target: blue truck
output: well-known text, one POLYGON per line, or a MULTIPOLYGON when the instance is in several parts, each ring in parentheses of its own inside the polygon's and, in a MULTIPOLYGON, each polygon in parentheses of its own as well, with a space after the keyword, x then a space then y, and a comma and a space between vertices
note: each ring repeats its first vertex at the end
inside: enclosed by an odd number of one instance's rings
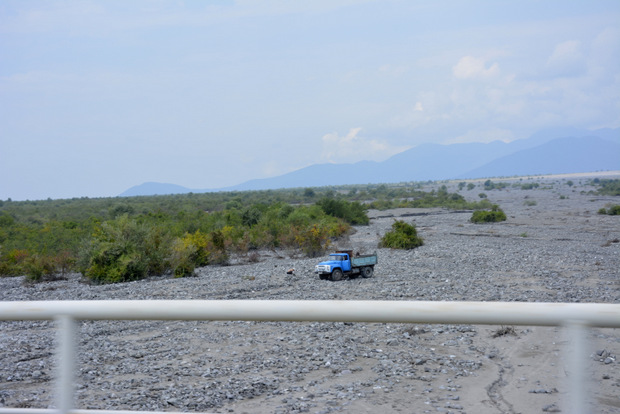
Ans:
POLYGON ((356 278, 360 275, 365 278, 371 278, 374 272, 374 267, 377 263, 377 256, 376 252, 370 255, 361 255, 357 254, 354 256, 352 250, 342 250, 334 253, 330 254, 329 259, 316 265, 315 270, 321 280, 331 279, 333 281, 339 281, 345 276, 352 278, 356 278))

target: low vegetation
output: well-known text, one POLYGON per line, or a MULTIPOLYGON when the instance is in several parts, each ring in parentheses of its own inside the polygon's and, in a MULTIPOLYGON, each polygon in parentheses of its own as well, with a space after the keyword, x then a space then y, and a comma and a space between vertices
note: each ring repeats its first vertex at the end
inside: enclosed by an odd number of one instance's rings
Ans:
POLYGON ((392 225, 392 230, 385 233, 380 242, 379 247, 410 250, 423 245, 423 239, 417 235, 417 231, 415 225, 407 223, 398 219, 392 225))
POLYGON ((596 193, 603 195, 620 196, 620 179, 601 179, 595 178, 591 183, 599 187, 596 193))
POLYGON ((471 203, 461 195, 448 192, 446 186, 427 192, 421 190, 426 183, 401 183, 392 185, 372 185, 237 192, 227 192, 117 198, 79 198, 59 200, 19 201, 0 201, 0 276, 27 275, 28 281, 35 282, 62 278, 69 272, 79 272, 95 283, 121 282, 139 279, 149 275, 171 273, 179 277, 191 275, 196 267, 215 264, 227 265, 232 254, 253 261, 258 249, 284 249, 311 257, 321 255, 338 238, 350 231, 352 225, 368 225, 367 209, 418 208, 440 207, 452 209, 477 210, 489 209, 493 206, 487 199, 471 203))
POLYGON ((440 207, 459 210, 473 210, 490 208, 492 204, 487 200, 482 200, 478 202, 468 202, 462 195, 455 193, 449 193, 446 186, 442 185, 437 191, 433 190, 429 192, 413 189, 402 191, 404 189, 388 191, 376 199, 366 205, 369 208, 383 210, 397 208, 427 208, 440 207))
POLYGON ((613 205, 607 208, 602 208, 598 210, 598 214, 605 215, 620 215, 620 205, 613 205))
POLYGON ((493 205, 491 210, 482 210, 474 211, 470 220, 471 222, 476 223, 485 223, 498 222, 505 221, 507 218, 505 213, 500 209, 498 205, 493 205))
POLYGON ((321 255, 329 246, 332 240, 347 234, 352 224, 369 223, 366 214, 359 203, 339 200, 333 203, 326 200, 316 204, 292 204, 280 201, 257 202, 249 195, 247 200, 236 196, 226 200, 217 195, 221 202, 215 211, 200 208, 209 202, 206 194, 202 202, 194 201, 192 195, 169 197, 182 202, 176 207, 169 203, 169 198, 163 197, 105 200, 118 203, 102 210, 103 200, 76 200, 75 204, 84 206, 92 215, 85 217, 84 212, 55 206, 50 202, 4 202, 0 216, 0 275, 27 275, 33 281, 47 280, 69 271, 78 271, 95 283, 123 282, 143 278, 148 275, 172 272, 177 276, 191 275, 195 267, 211 264, 226 264, 233 253, 245 256, 258 249, 284 248, 311 256, 321 255))
POLYGON ((495 189, 502 189, 507 188, 508 184, 504 182, 494 182, 490 180, 488 180, 484 182, 484 188, 487 192, 488 191, 495 189))

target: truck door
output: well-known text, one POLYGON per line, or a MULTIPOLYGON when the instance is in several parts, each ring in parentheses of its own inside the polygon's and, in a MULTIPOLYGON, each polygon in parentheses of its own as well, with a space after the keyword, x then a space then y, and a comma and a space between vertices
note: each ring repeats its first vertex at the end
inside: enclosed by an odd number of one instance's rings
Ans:
POLYGON ((352 268, 350 258, 348 254, 345 254, 343 258, 344 259, 342 263, 343 269, 343 271, 348 272, 350 272, 352 268))

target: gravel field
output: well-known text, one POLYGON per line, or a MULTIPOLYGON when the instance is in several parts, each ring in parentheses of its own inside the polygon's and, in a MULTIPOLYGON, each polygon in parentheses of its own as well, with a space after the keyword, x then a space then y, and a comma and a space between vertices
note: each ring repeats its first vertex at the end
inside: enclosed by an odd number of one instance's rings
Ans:
MULTIPOLYGON (((145 410, 247 413, 375 413, 512 413, 567 412, 566 355, 571 339, 560 328, 360 323, 87 321, 79 322, 76 407, 86 409, 145 410)), ((319 280, 313 268, 321 258, 307 259, 287 251, 262 252, 258 264, 239 258, 232 266, 200 268, 193 278, 153 277, 143 281, 112 285, 89 285, 74 274, 66 280, 26 286, 21 278, 0 278, 0 300, 231 299, 499 301, 620 303, 620 216, 597 215, 599 208, 620 203, 620 198, 588 194, 587 178, 572 177, 573 187, 561 176, 522 181, 540 183, 540 188, 529 190, 516 189, 459 191, 473 201, 483 192, 509 216, 506 222, 482 225, 469 223, 471 212, 457 212, 441 209, 405 209, 369 212, 371 225, 360 227, 346 240, 335 241, 335 247, 380 255, 373 278, 335 282, 319 280), (426 244, 410 252, 376 248, 378 242, 396 218, 415 224, 426 244), (288 268, 296 269, 293 275, 285 274, 288 268)), ((54 323, 45 321, 0 322, 0 407, 46 408, 54 405, 54 323)), ((620 329, 591 329, 588 335, 586 364, 591 413, 620 413, 620 329)), ((449 191, 456 191, 456 183, 451 181, 449 191)))

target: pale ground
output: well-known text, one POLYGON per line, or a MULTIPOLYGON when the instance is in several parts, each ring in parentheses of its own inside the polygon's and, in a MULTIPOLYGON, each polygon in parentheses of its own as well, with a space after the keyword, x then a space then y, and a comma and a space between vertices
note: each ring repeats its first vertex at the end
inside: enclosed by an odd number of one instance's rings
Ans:
MULTIPOLYGON (((482 357, 484 364, 469 376, 455 380, 441 371, 429 376, 429 387, 420 386, 418 380, 414 386, 405 378, 400 379, 400 386, 392 387, 384 396, 382 388, 375 388, 370 398, 357 400, 346 407, 345 411, 353 413, 408 413, 431 412, 503 413, 576 412, 572 406, 570 377, 571 355, 575 339, 566 329, 556 327, 514 326, 514 334, 492 337, 498 331, 498 326, 477 326, 471 336, 474 347, 448 346, 437 343, 437 338, 421 336, 416 345, 440 353, 447 353, 457 359, 474 359, 482 357), (488 359, 489 352, 498 356, 488 359)), ((581 360, 585 370, 581 374, 586 413, 620 413, 620 371, 617 357, 620 353, 620 329, 593 328, 585 331, 585 348, 588 355, 581 360), (602 350, 606 351, 602 359, 596 355, 602 350), (603 361, 608 353, 612 358, 603 361)), ((619 237, 620 223, 617 219, 607 226, 597 227, 590 221, 597 209, 581 203, 564 207, 554 201, 558 197, 557 192, 545 202, 541 200, 541 192, 523 192, 518 196, 494 193, 493 202, 497 202, 507 211, 518 210, 524 197, 538 200, 538 208, 527 209, 510 218, 507 223, 518 231, 529 232, 528 238, 540 236, 536 229, 557 227, 569 222, 587 232, 599 232, 610 237, 619 237)), ((551 176, 520 177, 491 180, 528 183, 554 180, 564 183, 568 180, 586 180, 594 178, 620 178, 620 170, 604 173, 566 174, 551 176)), ((274 412, 279 402, 259 399, 234 404, 234 412, 274 412)), ((400 209, 387 211, 371 211, 369 216, 403 218, 433 210, 417 209, 400 209)), ((328 383, 320 384, 324 388, 348 382, 340 377, 331 377, 328 383)), ((616 268, 614 281, 615 291, 620 293, 620 269, 616 268)), ((602 281, 594 277, 583 281, 583 286, 592 286, 602 281)), ((425 227, 420 220, 417 229, 428 233, 435 230, 434 226, 425 227)), ((538 281, 533 277, 518 280, 526 284, 537 285, 538 281)), ((459 181, 447 182, 450 187, 457 185, 459 181)), ((575 193, 566 193, 568 197, 577 198, 575 193)), ((368 373, 370 365, 361 371, 368 373)), ((576 193, 582 187, 575 185, 576 193)), ((487 180, 465 180, 483 182, 487 180)))
MULTIPOLYGON (((211 412, 253 413, 334 412, 363 413, 514 413, 571 412, 569 352, 575 344, 564 328, 519 326, 441 327, 433 324, 414 327, 397 324, 318 325, 283 323, 211 322, 199 323, 167 322, 135 322, 130 330, 117 323, 101 326, 86 324, 82 327, 82 357, 78 407, 131 409, 131 402, 119 402, 124 394, 153 395, 151 402, 160 408, 163 393, 190 389, 201 390, 209 384, 225 384, 243 377, 281 378, 277 394, 269 391, 253 397, 229 402, 211 412), (257 356, 283 365, 258 365, 256 373, 209 377, 200 374, 209 369, 233 367, 236 363, 252 372, 257 356), (125 363, 137 369, 130 375, 136 387, 113 392, 114 385, 130 379, 121 369, 125 363), (330 351, 343 351, 338 366, 326 364, 330 351), (287 374, 295 368, 296 363, 312 369, 291 379, 287 374), (502 328, 514 328, 514 333, 494 337, 502 328), (159 384, 144 385, 141 380, 158 377, 159 384), (139 371, 152 363, 155 371, 139 371), (419 358, 428 359, 420 364, 412 362, 419 358), (198 375, 180 375, 189 370, 198 375), (451 361, 473 365, 451 365, 451 361)), ((619 178, 620 172, 546 177, 550 189, 489 191, 489 199, 503 208, 509 217, 506 222, 487 226, 467 223, 471 213, 424 209, 370 211, 371 225, 351 236, 348 245, 366 252, 376 248, 378 239, 396 218, 414 221, 426 244, 412 253, 379 249, 380 261, 373 279, 337 282, 321 281, 312 273, 316 259, 263 257, 260 263, 202 269, 198 278, 172 280, 165 278, 112 286, 87 286, 69 281, 23 289, 12 280, 0 281, 3 289, 13 289, 18 300, 37 300, 72 294, 71 298, 240 299, 331 299, 565 301, 574 292, 575 301, 620 303, 620 242, 620 217, 596 215, 599 207, 620 203, 620 197, 600 197, 581 193, 594 188, 578 184, 594 177, 619 178), (297 275, 291 278, 281 270, 295 266, 297 275), (567 179, 576 181, 574 188, 566 185, 567 179), (534 263, 520 268, 520 260, 534 263)), ((53 327, 41 323, 29 333, 2 331, 4 356, 0 356, 0 397, 6 398, 6 406, 42 408, 50 404, 49 358, 36 348, 31 349, 32 359, 18 347, 33 347, 37 329, 52 334, 53 327), (21 382, 7 379, 27 364, 45 366, 43 377, 31 378, 25 373, 21 382), (7 356, 9 351, 16 352, 17 360, 7 356)), ((582 374, 588 403, 586 413, 620 413, 620 329, 595 328, 587 331, 582 374)), ((514 182, 541 182, 541 176, 505 179, 514 182)), ((165 411, 193 411, 185 406, 167 405, 165 411)), ((478 187, 467 194, 474 197, 481 191, 478 187)), ((16 300, 0 293, 1 300, 16 300)), ((459 183, 449 182, 449 192, 459 183)))

